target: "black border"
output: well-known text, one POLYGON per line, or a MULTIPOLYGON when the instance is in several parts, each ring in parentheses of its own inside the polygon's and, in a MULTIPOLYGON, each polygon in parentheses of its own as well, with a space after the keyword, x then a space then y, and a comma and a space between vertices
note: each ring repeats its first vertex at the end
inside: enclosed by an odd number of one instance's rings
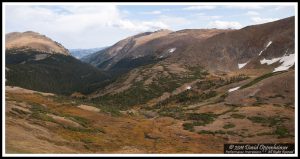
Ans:
MULTIPOLYGON (((120 0, 106 0, 98 1, 94 0, 82 1, 77 0, 69 1, 61 1, 57 0, 51 1, 47 0, 43 1, 38 1, 32 0, 28 1, 20 0, 8 1, 10 0, 3 0, 1 4, 1 8, 3 8, 3 3, 7 2, 8 3, 20 3, 18 2, 27 3, 37 2, 40 3, 61 3, 59 2, 68 3, 75 3, 73 2, 80 3, 110 3, 114 3, 112 2, 119 3, 129 3, 127 4, 139 2, 142 3, 174 3, 172 2, 181 3, 232 3, 257 3, 268 2, 272 3, 274 2, 279 3, 283 3, 292 2, 297 3, 297 12, 298 10, 298 3, 300 3, 296 0, 271 1, 248 1, 250 0, 244 1, 224 1, 220 0, 208 1, 186 0, 185 1, 175 0, 172 1, 160 0, 145 1, 131 0, 124 1, 120 0)), ((241 158, 238 156, 226 156, 231 154, 221 154, 225 156, 186 156, 183 154, 177 154, 179 155, 174 157, 201 157, 214 158, 226 157, 241 158)), ((46 156, 49 157, 70 157, 74 158, 89 157, 111 157, 116 158, 119 156, 104 156, 107 154, 98 154, 103 156, 83 156, 79 157, 71 156, 59 156, 59 154, 55 154, 58 156, 46 156)), ((152 156, 138 156, 140 154, 132 154, 137 156, 131 156, 129 155, 131 154, 125 154, 129 156, 122 156, 123 157, 154 157, 152 156)), ((276 156, 272 156, 276 158, 279 157, 289 158, 293 158, 295 157, 276 156)), ((256 157, 254 158, 259 158, 261 157, 252 156, 248 156, 244 158, 251 158, 256 157)), ((162 157, 170 157, 168 156, 164 156, 164 154, 156 154, 162 157)), ((42 156, 31 156, 27 158, 35 157, 33 158, 40 157, 44 157, 42 156)), ((4 74, 1 68, 1 74, 3 78, 4 74)), ((6 88, 2 85, 1 95, 4 88, 6 88)), ((3 28, 3 20, 1 15, 2 26, 3 28)), ((1 147, 2 156, 3 158, 3 154, 2 150, 3 150, 1 147)), ((2 120, 2 128, 4 123, 2 120)), ((2 78, 1 79, 1 83, 3 84, 2 78)), ((3 37, 5 33, 2 32, 3 37)), ((298 109, 298 116, 299 114, 299 107, 298 109)), ((1 57, 1 63, 2 61, 2 55, 1 57)), ((12 158, 17 157, 16 155, 12 158)), ((298 17, 298 11, 296 14, 297 14, 298 17)), ((22 157, 26 157, 24 156, 19 156, 22 157)), ((2 134, 4 133, 2 130, 2 134)), ((2 139, 1 137, 1 140, 3 143, 2 139)), ((33 154, 31 155, 35 155, 37 154, 33 154)), ((268 157, 266 158, 270 158, 272 157, 268 157)), ((1 41, 2 43, 2 38, 1 41)), ((299 58, 298 61, 299 63, 299 58)), ((299 139, 298 142, 299 144, 299 139)))

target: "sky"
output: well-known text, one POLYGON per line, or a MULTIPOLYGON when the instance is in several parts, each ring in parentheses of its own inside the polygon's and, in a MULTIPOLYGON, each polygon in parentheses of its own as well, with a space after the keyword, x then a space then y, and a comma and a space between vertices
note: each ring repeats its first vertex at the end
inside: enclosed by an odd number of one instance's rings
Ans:
POLYGON ((185 4, 161 4, 153 5, 140 3, 135 5, 111 3, 99 3, 95 4, 85 3, 79 5, 62 3, 63 4, 15 4, 5 3, 5 33, 14 32, 34 31, 43 34, 60 43, 69 49, 84 48, 92 48, 110 46, 122 39, 142 32, 155 31, 161 29, 168 29, 174 31, 185 29, 193 29, 214 28, 225 29, 229 28, 234 29, 239 29, 249 25, 259 24, 277 20, 295 15, 296 6, 292 3, 278 4, 267 3, 263 4, 256 3, 246 4, 248 3, 226 4, 227 5, 201 3, 185 4))

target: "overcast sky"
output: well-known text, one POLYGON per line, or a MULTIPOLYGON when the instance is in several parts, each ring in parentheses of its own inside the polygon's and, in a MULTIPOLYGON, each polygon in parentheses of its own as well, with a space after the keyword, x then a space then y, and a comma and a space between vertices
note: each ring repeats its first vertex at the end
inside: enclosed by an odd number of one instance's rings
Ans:
POLYGON ((248 25, 259 24, 284 18, 295 15, 295 8, 293 4, 282 5, 264 5, 257 3, 250 4, 226 5, 209 5, 205 4, 189 5, 117 5, 98 3, 100 4, 71 5, 67 4, 61 5, 5 5, 5 32, 22 32, 31 30, 45 35, 62 44, 68 49, 77 48, 91 48, 109 46, 126 37, 139 33, 147 31, 154 31, 160 29, 169 29, 174 31, 191 28, 197 29, 202 28, 227 28, 238 29, 248 25))

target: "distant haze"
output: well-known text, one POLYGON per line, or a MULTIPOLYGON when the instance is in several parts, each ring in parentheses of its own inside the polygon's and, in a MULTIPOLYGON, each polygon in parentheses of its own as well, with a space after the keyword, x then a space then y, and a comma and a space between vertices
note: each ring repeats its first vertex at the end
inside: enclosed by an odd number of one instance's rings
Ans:
POLYGON ((83 49, 69 49, 70 52, 72 56, 73 56, 78 59, 82 58, 83 57, 91 54, 104 49, 107 47, 101 47, 99 48, 83 49))

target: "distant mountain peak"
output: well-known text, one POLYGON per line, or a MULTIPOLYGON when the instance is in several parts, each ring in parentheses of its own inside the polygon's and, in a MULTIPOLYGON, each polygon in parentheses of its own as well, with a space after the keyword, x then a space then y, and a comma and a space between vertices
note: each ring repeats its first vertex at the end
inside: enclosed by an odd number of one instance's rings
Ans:
POLYGON ((5 47, 7 49, 28 49, 42 52, 52 54, 61 54, 69 56, 70 54, 68 50, 59 43, 42 34, 32 31, 27 31, 25 32, 14 32, 6 34, 5 47))
POLYGON ((153 63, 160 61, 170 63, 179 63, 194 66, 200 65, 211 71, 229 71, 241 69, 275 67, 276 64, 270 66, 261 65, 258 61, 265 59, 267 60, 275 58, 289 58, 282 55, 288 50, 287 56, 294 53, 294 17, 287 18, 272 22, 258 25, 254 25, 240 29, 186 29, 175 31, 164 30, 159 30, 152 32, 146 32, 131 36, 118 42, 112 46, 82 59, 83 61, 105 70, 124 70, 126 64, 129 70, 133 68, 138 67, 146 62, 153 60, 153 63))

